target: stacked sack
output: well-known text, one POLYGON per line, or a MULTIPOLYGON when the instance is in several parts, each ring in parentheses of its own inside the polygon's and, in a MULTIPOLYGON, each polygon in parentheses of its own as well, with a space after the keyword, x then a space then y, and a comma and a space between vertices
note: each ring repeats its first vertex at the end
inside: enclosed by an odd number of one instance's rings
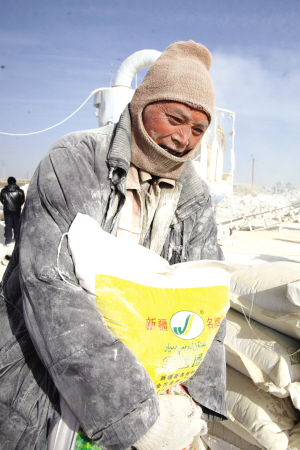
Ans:
POLYGON ((227 332, 225 342, 227 366, 227 403, 229 420, 221 423, 208 424, 208 434, 202 437, 208 449, 215 450, 239 449, 246 450, 264 449, 269 450, 300 450, 300 314, 300 264, 296 262, 280 261, 241 268, 232 273, 230 299, 231 307, 227 315, 227 332))

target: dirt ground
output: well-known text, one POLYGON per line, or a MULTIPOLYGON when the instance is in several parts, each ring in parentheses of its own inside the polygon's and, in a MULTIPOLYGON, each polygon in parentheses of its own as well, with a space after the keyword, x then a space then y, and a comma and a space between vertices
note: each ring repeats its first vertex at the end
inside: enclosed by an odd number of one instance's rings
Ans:
MULTIPOLYGON (((278 225, 268 229, 249 231, 234 230, 232 235, 219 240, 219 242, 225 255, 225 259, 231 262, 243 264, 258 264, 280 260, 286 260, 300 262, 300 223, 289 222, 283 225, 281 231, 278 225)), ((299 276, 300 278, 300 269, 299 276)))

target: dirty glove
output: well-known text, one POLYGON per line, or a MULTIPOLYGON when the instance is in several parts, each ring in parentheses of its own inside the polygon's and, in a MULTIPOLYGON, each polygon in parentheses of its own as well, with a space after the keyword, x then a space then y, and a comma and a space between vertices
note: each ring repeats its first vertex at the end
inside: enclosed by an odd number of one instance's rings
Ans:
POLYGON ((154 425, 149 429, 147 433, 143 436, 133 445, 132 449, 141 450, 181 450, 190 445, 194 437, 198 434, 207 434, 207 429, 206 422, 201 419, 202 409, 194 403, 190 397, 178 395, 158 395, 160 410, 160 415, 154 425))

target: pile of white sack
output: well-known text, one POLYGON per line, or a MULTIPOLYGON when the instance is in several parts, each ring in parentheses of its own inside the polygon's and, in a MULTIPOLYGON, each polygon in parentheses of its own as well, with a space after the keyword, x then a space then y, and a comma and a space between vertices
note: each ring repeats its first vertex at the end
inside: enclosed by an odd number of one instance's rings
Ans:
POLYGON ((255 450, 259 449, 270 450, 300 450, 300 301, 300 263, 287 261, 279 261, 252 266, 243 266, 232 274, 230 299, 231 307, 227 315, 227 332, 225 342, 227 366, 227 395, 228 421, 213 423, 208 423, 208 434, 201 437, 201 448, 213 450, 255 450))
POLYGON ((227 195, 221 202, 217 204, 217 215, 221 217, 229 216, 232 210, 232 218, 242 217, 246 215, 258 214, 272 209, 282 208, 296 203, 300 203, 300 189, 291 189, 288 191, 281 193, 273 194, 265 190, 256 188, 252 191, 250 186, 248 189, 234 188, 232 195, 227 195))

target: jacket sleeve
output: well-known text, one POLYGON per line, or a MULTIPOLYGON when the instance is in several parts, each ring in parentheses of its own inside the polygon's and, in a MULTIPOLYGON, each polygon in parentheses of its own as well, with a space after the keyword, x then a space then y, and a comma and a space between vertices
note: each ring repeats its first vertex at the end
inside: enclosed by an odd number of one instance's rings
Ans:
POLYGON ((92 151, 86 146, 84 151, 77 153, 66 148, 58 148, 51 151, 43 160, 35 173, 28 192, 26 204, 23 210, 20 243, 20 254, 21 280, 24 314, 29 333, 38 354, 51 376, 57 388, 89 437, 93 439, 102 449, 121 450, 129 447, 148 431, 159 415, 157 397, 154 385, 147 372, 131 351, 107 329, 104 319, 94 304, 80 287, 74 273, 73 263, 67 245, 67 238, 61 236, 66 232, 78 212, 89 215, 100 223, 102 215, 101 186, 94 172, 92 151), (58 249, 61 242, 61 248, 58 259, 58 249))
POLYGON ((3 188, 0 193, 0 200, 2 204, 4 204, 4 200, 3 189, 5 188, 3 188))
POLYGON ((227 410, 225 397, 226 389, 226 364, 224 342, 226 331, 226 318, 224 318, 214 339, 202 363, 194 375, 188 380, 184 384, 192 398, 200 405, 203 411, 203 419, 210 421, 219 421, 227 419, 227 410))
MULTIPOLYGON (((207 420, 215 421, 227 419, 227 411, 225 398, 226 388, 226 365, 224 341, 226 330, 226 319, 223 319, 218 331, 203 361, 194 375, 184 385, 193 399, 203 408, 203 418, 207 420)), ((207 259, 216 260, 224 260, 223 253, 217 241, 217 228, 216 221, 211 202, 210 196, 205 195, 205 206, 201 213, 197 215, 190 237, 188 248, 187 260, 207 259)))

